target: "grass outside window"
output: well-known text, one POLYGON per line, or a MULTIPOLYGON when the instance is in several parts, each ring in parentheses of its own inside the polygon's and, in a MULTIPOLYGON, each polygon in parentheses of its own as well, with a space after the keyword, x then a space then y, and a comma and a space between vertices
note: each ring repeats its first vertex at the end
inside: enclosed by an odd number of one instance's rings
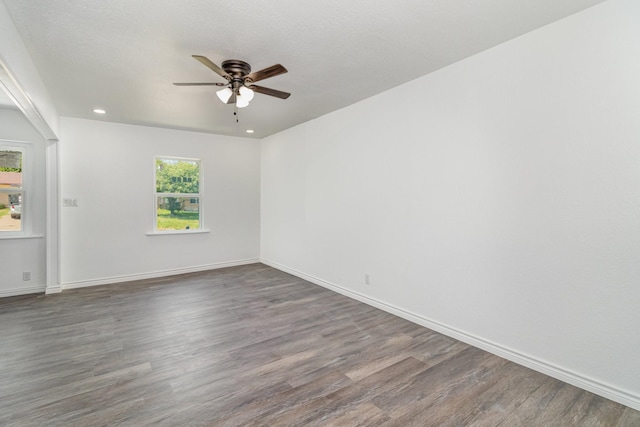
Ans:
POLYGON ((186 212, 182 211, 176 212, 172 215, 168 209, 157 209, 157 231, 175 230, 200 229, 199 222, 200 224, 198 212, 186 212))

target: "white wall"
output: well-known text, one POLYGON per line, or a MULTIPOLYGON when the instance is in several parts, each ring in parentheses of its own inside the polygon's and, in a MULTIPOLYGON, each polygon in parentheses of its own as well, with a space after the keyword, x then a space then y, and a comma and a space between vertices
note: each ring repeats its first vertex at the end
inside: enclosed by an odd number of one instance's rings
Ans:
POLYGON ((10 141, 26 143, 31 147, 30 153, 32 158, 30 163, 32 176, 32 186, 26 189, 28 197, 24 204, 25 212, 25 217, 22 222, 26 227, 26 217, 28 214, 31 227, 30 234, 32 238, 20 239, 13 238, 7 239, 0 237, 0 297, 39 292, 44 292, 46 284, 45 220, 46 216, 45 193, 45 142, 41 135, 35 130, 19 110, 7 108, 0 108, 0 145, 3 141, 10 141), (23 281, 23 272, 31 272, 31 281, 23 281))
POLYGON ((636 0, 612 0, 377 96, 263 140, 262 150, 262 226, 261 255, 266 262, 374 304, 636 408, 640 409, 640 154, 640 4, 636 0), (370 274, 370 286, 364 283, 364 274, 370 274))
POLYGON ((61 280, 63 288, 82 286, 212 268, 229 264, 256 261, 259 257, 260 146, 257 140, 68 118, 62 116, 59 148, 61 185, 61 197, 77 199, 78 208, 63 207, 61 213, 61 280), (204 177, 204 226, 211 231, 205 234, 150 236, 145 234, 154 230, 154 159, 156 155, 201 158, 204 177))

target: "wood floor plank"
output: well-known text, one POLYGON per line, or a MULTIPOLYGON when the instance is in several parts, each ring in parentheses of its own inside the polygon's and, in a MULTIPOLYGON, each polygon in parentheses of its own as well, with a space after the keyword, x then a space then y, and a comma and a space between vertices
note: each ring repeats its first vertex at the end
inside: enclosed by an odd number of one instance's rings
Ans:
POLYGON ((211 271, 73 290, 50 296, 36 295, 0 299, 0 409, 0 426, 58 425, 73 426, 123 425, 282 426, 428 426, 432 425, 523 426, 640 426, 640 413, 435 332, 259 263, 211 271))

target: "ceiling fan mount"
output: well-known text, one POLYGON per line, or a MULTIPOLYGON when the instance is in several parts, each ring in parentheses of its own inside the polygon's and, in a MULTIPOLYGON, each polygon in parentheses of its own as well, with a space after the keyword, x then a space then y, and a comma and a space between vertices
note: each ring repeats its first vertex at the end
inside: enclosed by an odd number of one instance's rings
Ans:
POLYGON ((251 66, 246 62, 239 60, 231 59, 223 61, 221 65, 223 70, 228 74, 234 78, 239 78, 241 79, 251 73, 251 66))
POLYGON ((222 102, 229 104, 236 104, 236 107, 241 108, 246 107, 248 103, 253 97, 253 93, 255 92, 283 99, 287 99, 290 95, 290 93, 277 90, 253 84, 253 83, 282 74, 289 72, 283 65, 277 64, 252 73, 250 64, 244 61, 235 59, 231 59, 223 61, 221 67, 217 65, 207 58, 200 55, 191 55, 197 60, 220 76, 228 81, 225 83, 173 83, 177 86, 220 86, 225 88, 216 93, 222 102))

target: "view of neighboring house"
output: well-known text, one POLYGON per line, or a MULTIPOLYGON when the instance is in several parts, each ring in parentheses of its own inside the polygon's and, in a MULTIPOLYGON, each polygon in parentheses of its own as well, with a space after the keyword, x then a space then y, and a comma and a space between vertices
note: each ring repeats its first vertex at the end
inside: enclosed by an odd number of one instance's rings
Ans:
POLYGON ((21 212, 22 208, 21 204, 22 178, 22 172, 0 172, 0 231, 20 231, 22 227, 21 224, 21 212))
MULTIPOLYGON (((22 185, 22 172, 0 172, 0 188, 14 188, 19 189, 22 185)), ((6 192, 0 192, 0 205, 10 206, 11 203, 10 198, 10 193, 6 192)))

